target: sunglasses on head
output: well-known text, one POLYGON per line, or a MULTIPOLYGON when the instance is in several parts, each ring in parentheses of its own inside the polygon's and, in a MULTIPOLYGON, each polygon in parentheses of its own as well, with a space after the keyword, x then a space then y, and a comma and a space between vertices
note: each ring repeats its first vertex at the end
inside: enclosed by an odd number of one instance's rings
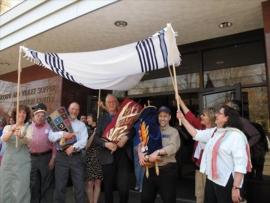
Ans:
POLYGON ((206 116, 207 116, 203 111, 200 115, 205 117, 206 116))

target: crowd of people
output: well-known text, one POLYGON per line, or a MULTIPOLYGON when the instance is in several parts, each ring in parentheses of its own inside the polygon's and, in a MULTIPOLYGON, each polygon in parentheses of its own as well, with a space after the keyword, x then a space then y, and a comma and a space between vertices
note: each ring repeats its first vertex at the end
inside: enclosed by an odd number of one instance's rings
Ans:
POLYGON ((66 188, 70 178, 73 184, 74 198, 77 203, 98 203, 102 186, 104 193, 104 203, 112 203, 114 199, 113 193, 115 185, 119 194, 119 203, 128 203, 131 184, 130 176, 132 169, 132 160, 136 179, 135 189, 140 193, 142 203, 154 203, 158 193, 164 203, 176 203, 177 164, 175 156, 181 145, 179 131, 170 125, 171 118, 176 117, 184 126, 195 142, 194 147, 193 159, 196 166, 195 181, 195 189, 196 203, 219 203, 238 202, 242 201, 244 180, 247 175, 261 180, 265 154, 267 150, 266 137, 262 126, 256 123, 251 123, 239 114, 239 106, 234 102, 225 103, 219 109, 205 108, 198 118, 189 109, 180 96, 178 98, 181 109, 176 115, 172 114, 171 109, 165 106, 160 107, 157 112, 157 120, 161 134, 162 147, 149 154, 145 154, 140 140, 132 128, 127 135, 122 136, 117 142, 110 142, 104 139, 102 135, 119 111, 119 102, 113 94, 107 94, 104 105, 99 103, 103 110, 103 112, 97 121, 96 114, 81 115, 80 106, 77 102, 73 102, 68 106, 69 119, 74 132, 58 131, 53 131, 47 121, 47 106, 41 103, 32 107, 32 113, 28 106, 20 105, 17 113, 15 108, 9 118, 0 117, 0 131, 1 135, 0 148, 0 203, 44 203, 48 202, 64 203, 66 198, 66 188), (65 148, 59 148, 58 144, 62 139, 69 140, 74 138, 74 142, 65 148), (156 171, 155 163, 158 164, 159 175, 156 171), (146 165, 149 169, 148 176, 145 171, 146 165))

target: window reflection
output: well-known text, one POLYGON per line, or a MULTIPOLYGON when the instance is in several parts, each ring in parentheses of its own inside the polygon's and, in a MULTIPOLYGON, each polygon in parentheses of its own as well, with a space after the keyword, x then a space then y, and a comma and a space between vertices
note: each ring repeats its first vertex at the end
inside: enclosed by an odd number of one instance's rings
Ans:
POLYGON ((255 84, 262 83, 266 81, 265 65, 264 63, 262 64, 258 64, 246 66, 229 68, 222 69, 210 71, 205 71, 204 74, 204 87, 206 86, 208 81, 210 79, 214 87, 218 87, 229 86, 239 83, 243 85, 255 84))

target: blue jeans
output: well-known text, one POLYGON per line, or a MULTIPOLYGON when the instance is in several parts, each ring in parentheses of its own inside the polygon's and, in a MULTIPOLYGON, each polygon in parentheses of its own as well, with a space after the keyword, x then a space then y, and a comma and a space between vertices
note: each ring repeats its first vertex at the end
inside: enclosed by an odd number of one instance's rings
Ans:
POLYGON ((144 168, 140 166, 139 162, 138 151, 138 144, 136 147, 135 145, 133 149, 134 159, 134 167, 136 179, 136 188, 139 188, 139 190, 142 190, 143 180, 144 175, 145 171, 145 169, 144 168))

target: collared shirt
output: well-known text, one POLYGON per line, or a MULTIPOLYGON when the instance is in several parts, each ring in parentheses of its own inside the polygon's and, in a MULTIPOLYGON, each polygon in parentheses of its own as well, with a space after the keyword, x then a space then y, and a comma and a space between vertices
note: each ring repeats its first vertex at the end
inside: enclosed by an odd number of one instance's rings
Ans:
POLYGON ((197 130, 197 134, 194 138, 194 140, 206 143, 205 149, 202 158, 200 167, 200 171, 206 174, 209 180, 210 180, 221 186, 226 186, 227 183, 231 175, 234 175, 234 172, 238 172, 244 174, 246 173, 246 169, 248 161, 247 151, 246 150, 246 146, 248 143, 246 137, 243 132, 235 128, 211 128, 209 129, 201 130, 197 130), (219 139, 224 133, 225 131, 225 135, 222 139, 218 150, 217 159, 217 170, 218 178, 213 180, 212 175, 212 155, 213 149, 216 143, 219 139), (217 129, 215 133, 213 132, 217 129))
POLYGON ((32 140, 29 145, 29 149, 31 153, 39 153, 46 152, 52 150, 54 153, 55 155, 55 148, 53 144, 48 138, 49 132, 51 129, 48 123, 46 121, 45 124, 40 126, 36 125, 37 124, 33 122, 31 125, 33 134, 32 136, 32 140))
MULTIPOLYGON (((77 119, 73 120, 71 120, 71 124, 74 132, 76 136, 77 142, 73 144, 73 147, 78 150, 85 148, 87 142, 88 134, 87 129, 85 124, 77 119)), ((53 142, 55 142, 59 140, 63 137, 65 132, 63 131, 54 132, 51 130, 50 129, 49 136, 49 140, 53 142)))
POLYGON ((180 146, 180 137, 178 131, 174 128, 170 126, 168 126, 163 129, 161 129, 162 139, 162 149, 164 149, 165 150, 167 154, 166 156, 162 156, 161 160, 158 165, 161 166, 163 166, 169 163, 174 163, 176 162, 175 155, 178 150, 180 146))

